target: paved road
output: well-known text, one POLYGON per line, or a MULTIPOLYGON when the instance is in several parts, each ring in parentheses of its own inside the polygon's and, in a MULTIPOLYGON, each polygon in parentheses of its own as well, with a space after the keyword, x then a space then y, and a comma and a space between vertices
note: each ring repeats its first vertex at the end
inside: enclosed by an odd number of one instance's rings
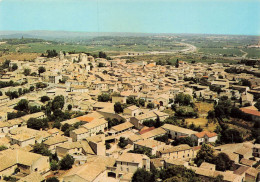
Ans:
POLYGON ((118 58, 127 56, 132 57, 136 56, 151 55, 169 54, 182 53, 190 53, 195 52, 197 51, 197 47, 191 44, 185 43, 179 43, 180 45, 185 46, 186 46, 186 48, 181 50, 165 51, 159 51, 143 52, 133 52, 129 51, 129 52, 134 53, 136 53, 136 55, 130 55, 124 54, 126 55, 110 56, 113 58, 118 58), (137 55, 137 53, 140 53, 140 55, 137 55))

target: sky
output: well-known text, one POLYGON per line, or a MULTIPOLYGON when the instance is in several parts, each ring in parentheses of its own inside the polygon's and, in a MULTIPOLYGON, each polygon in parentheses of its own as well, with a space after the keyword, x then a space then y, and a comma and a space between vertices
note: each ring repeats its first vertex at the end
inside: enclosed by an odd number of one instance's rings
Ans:
POLYGON ((227 34, 250 35, 260 35, 260 0, 0 0, 0 30, 13 30, 17 31, 38 30, 47 30, 91 32, 129 32, 152 33, 189 33, 212 34, 227 34))

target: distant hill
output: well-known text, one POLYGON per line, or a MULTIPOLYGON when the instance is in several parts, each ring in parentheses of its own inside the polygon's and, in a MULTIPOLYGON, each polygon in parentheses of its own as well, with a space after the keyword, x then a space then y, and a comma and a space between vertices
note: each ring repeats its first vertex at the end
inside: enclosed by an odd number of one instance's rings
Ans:
POLYGON ((100 33, 94 32, 80 32, 60 31, 45 31, 39 30, 41 31, 0 31, 0 38, 22 38, 20 37, 29 38, 49 39, 51 40, 66 39, 87 39, 99 36, 120 36, 124 37, 135 36, 148 36, 159 35, 157 34, 137 33, 122 33, 120 32, 116 33, 104 32, 100 33))

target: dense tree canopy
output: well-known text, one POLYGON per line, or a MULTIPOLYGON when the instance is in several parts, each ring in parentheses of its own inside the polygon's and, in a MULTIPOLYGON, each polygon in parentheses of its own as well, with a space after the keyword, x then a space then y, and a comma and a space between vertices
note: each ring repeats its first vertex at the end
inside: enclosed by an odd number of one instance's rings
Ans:
POLYGON ((123 112, 123 108, 121 103, 120 102, 116 102, 114 105, 114 111, 117 113, 122 113, 123 112))
POLYGON ((111 99, 109 94, 104 93, 98 96, 98 101, 101 102, 107 102, 111 100, 109 99, 111 99))
POLYGON ((150 172, 149 172, 142 168, 139 168, 134 174, 132 178, 132 182, 155 182, 155 178, 153 174, 150 172))
POLYGON ((228 155, 224 153, 219 153, 216 157, 214 161, 214 162, 216 165, 216 170, 223 171, 230 170, 232 163, 228 155))
POLYGON ((214 149, 208 145, 207 144, 203 144, 201 148, 197 154, 196 159, 195 157, 194 162, 199 166, 200 166, 202 162, 206 162, 213 163, 214 159, 214 149))
POLYGON ((74 161, 75 159, 73 157, 68 154, 60 161, 60 165, 61 169, 66 170, 67 170, 71 168, 72 168, 73 163, 74 165, 74 161))
POLYGON ((39 76, 42 72, 43 74, 46 70, 45 67, 41 66, 38 68, 38 70, 39 76))

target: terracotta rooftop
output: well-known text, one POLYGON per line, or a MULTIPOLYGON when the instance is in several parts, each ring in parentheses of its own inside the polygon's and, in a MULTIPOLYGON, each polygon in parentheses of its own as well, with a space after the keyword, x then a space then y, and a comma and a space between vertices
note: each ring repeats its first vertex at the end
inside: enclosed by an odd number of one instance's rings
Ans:
POLYGON ((203 132, 196 133, 195 136, 199 137, 197 138, 203 138, 206 134, 209 138, 217 136, 217 133, 213 132, 205 131, 201 131, 203 132))

